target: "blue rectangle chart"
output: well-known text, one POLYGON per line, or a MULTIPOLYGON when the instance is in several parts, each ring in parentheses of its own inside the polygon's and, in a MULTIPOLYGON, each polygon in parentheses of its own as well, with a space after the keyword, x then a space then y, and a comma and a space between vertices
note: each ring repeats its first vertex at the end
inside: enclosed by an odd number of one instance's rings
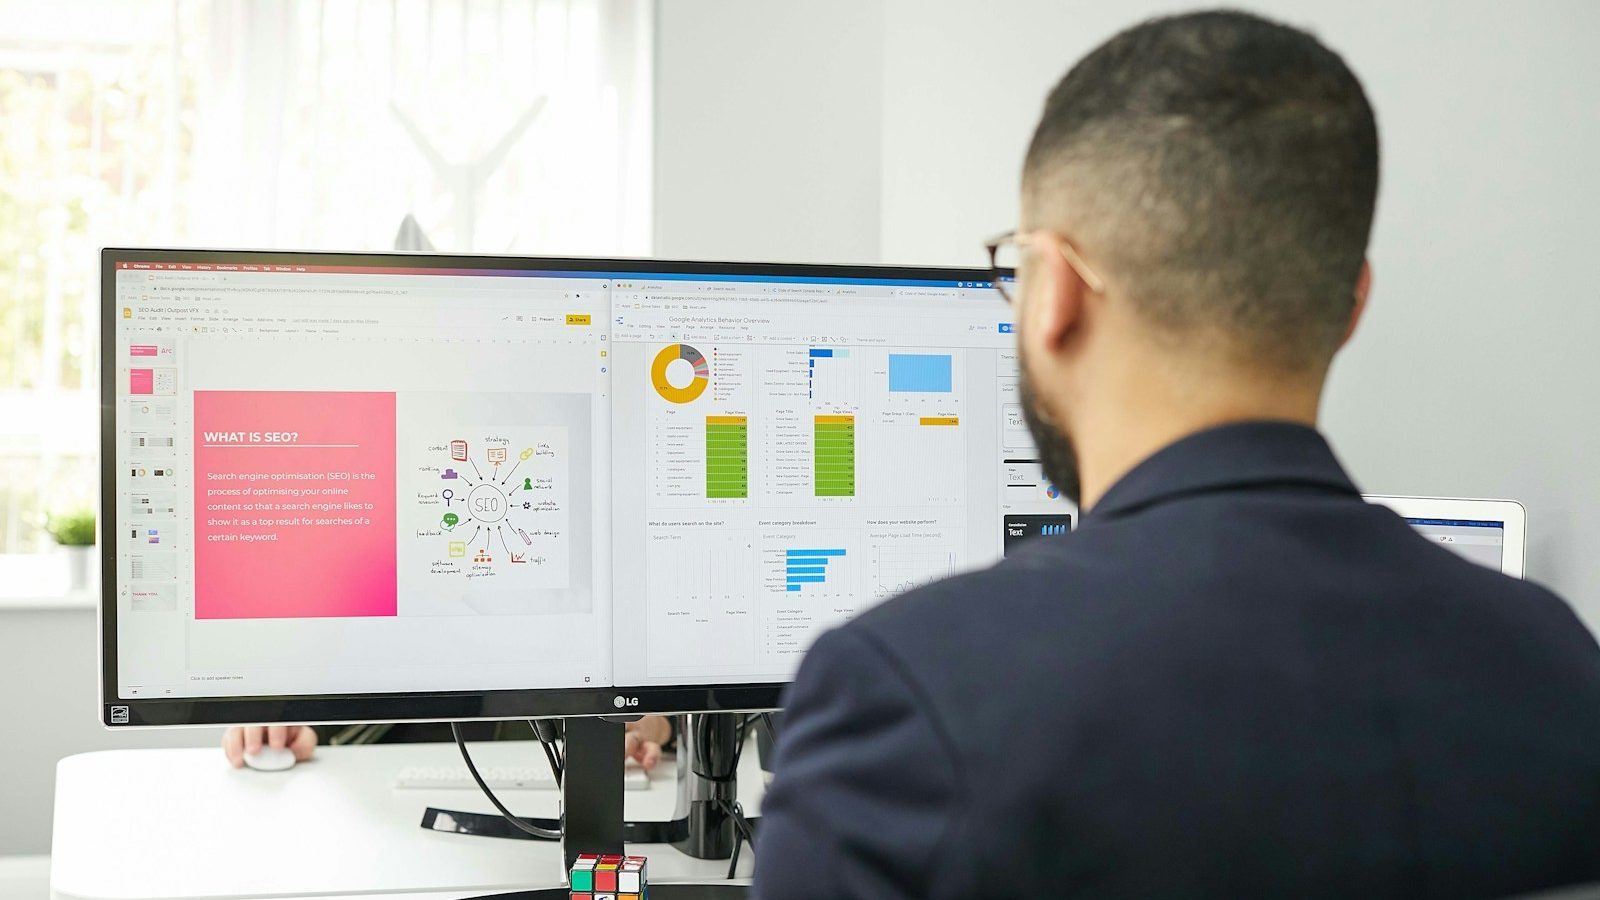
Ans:
POLYGON ((846 550, 839 548, 831 549, 790 549, 785 552, 785 583, 787 592, 800 592, 806 584, 821 584, 826 582, 828 563, 846 555, 846 550))
POLYGON ((930 393, 950 393, 952 389, 952 356, 948 354, 890 354, 888 368, 889 392, 930 393))

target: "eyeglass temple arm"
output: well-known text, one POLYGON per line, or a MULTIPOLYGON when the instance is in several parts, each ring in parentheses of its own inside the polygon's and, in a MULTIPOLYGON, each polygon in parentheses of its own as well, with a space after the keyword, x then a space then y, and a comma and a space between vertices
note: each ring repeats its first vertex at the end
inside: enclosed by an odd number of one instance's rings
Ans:
POLYGON ((1103 293, 1105 289, 1104 282, 1082 258, 1071 244, 1062 239, 1058 244, 1061 254, 1064 258, 1090 289, 1093 293, 1103 293))

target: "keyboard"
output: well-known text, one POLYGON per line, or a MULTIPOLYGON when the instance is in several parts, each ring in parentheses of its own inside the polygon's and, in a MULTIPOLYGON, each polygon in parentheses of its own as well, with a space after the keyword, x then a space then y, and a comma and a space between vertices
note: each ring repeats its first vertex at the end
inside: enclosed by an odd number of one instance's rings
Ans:
MULTIPOLYGON (((449 766, 407 766, 401 769, 395 779, 395 788, 405 790, 478 790, 478 786, 464 764, 449 766)), ((491 790, 498 792, 504 790, 554 790, 557 786, 548 764, 523 766, 485 766, 478 769, 491 790)), ((624 790, 645 790, 650 785, 648 773, 630 761, 624 771, 624 790)))

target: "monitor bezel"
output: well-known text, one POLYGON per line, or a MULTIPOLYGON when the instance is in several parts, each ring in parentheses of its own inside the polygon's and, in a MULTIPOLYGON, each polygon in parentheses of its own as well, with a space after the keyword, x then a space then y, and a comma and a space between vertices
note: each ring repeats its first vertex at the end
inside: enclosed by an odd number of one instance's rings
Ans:
MULTIPOLYGON (((101 381, 101 489, 99 493, 101 592, 98 608, 101 724, 119 729, 165 726, 207 726, 283 722, 314 724, 359 722, 458 721, 777 709, 787 682, 394 693, 220 697, 121 698, 117 681, 117 584, 116 421, 116 271, 119 263, 229 263, 274 265, 415 266, 451 268, 728 276, 733 275, 927 280, 988 283, 994 271, 984 267, 962 267, 673 260, 638 257, 569 257, 432 253, 250 250, 115 247, 102 249, 100 351, 101 381)), ((997 314, 1007 308, 997 295, 997 314)))

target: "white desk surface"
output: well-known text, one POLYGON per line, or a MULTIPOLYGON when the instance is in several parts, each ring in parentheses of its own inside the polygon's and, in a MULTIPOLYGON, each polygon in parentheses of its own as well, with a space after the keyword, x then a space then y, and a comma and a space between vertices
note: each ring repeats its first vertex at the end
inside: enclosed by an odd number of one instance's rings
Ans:
MULTIPOLYGON (((396 790, 394 776, 407 765, 457 765, 461 759, 453 743, 318 747, 316 758, 282 773, 231 769, 218 748, 104 751, 62 758, 57 769, 51 876, 51 895, 59 900, 102 898, 234 898, 344 897, 383 894, 413 900, 457 900, 487 893, 561 886, 560 844, 436 833, 418 827, 425 806, 486 813, 494 810, 478 790, 396 790)), ((652 882, 717 882, 727 874, 727 861, 695 860, 666 845, 629 845, 628 852, 649 856, 652 882)), ((651 775, 651 788, 624 792, 625 815, 632 820, 670 820, 676 799, 675 766, 669 756, 651 775)), ((480 766, 543 764, 544 758, 534 741, 472 743, 474 761, 480 766)), ((556 817, 558 790, 500 791, 500 800, 520 815, 556 817)), ((739 769, 740 799, 750 815, 757 814, 763 783, 752 738, 739 769)), ((753 856, 748 847, 740 854, 740 881, 749 879, 753 856)))

